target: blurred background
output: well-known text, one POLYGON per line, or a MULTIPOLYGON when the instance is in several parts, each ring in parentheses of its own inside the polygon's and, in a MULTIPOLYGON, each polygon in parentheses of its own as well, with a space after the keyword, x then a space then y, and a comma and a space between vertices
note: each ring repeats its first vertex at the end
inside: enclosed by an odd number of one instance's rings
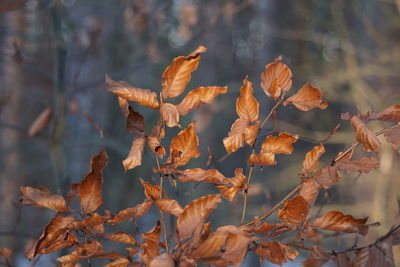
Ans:
MULTIPOLYGON (((247 76, 253 82, 255 95, 260 103, 260 119, 264 118, 275 103, 261 89, 260 78, 266 64, 281 55, 294 74, 290 96, 308 81, 322 90, 330 106, 324 110, 299 111, 293 107, 279 108, 276 120, 268 123, 262 132, 263 138, 274 129, 322 140, 339 122, 341 112, 378 111, 400 102, 400 0, 342 0, 330 1, 308 0, 232 0, 121 0, 107 1, 85 0, 0 0, 0 246, 12 249, 14 266, 53 266, 58 253, 28 262, 23 254, 30 240, 38 237, 54 213, 39 208, 21 207, 19 186, 46 186, 50 191, 66 194, 69 184, 80 181, 90 170, 90 158, 104 148, 109 155, 109 165, 105 168, 103 192, 105 204, 101 207, 114 213, 139 203, 145 198, 139 177, 156 184, 159 178, 151 171, 156 165, 150 150, 145 149, 142 165, 125 173, 121 162, 127 155, 134 135, 126 131, 116 96, 108 93, 103 81, 106 73, 116 80, 124 80, 136 87, 158 91, 161 87, 160 75, 175 57, 188 54, 201 44, 208 48, 192 78, 187 90, 210 85, 229 86, 228 93, 184 117, 180 124, 184 127, 196 119, 202 155, 190 161, 186 168, 205 167, 210 151, 214 159, 211 166, 231 178, 235 168, 247 168, 246 160, 251 150, 248 146, 219 162, 226 154, 222 141, 236 118, 235 105, 243 79, 247 76), (34 137, 28 136, 28 130, 39 114, 48 107, 54 110, 49 126, 34 137)), ((371 222, 379 221, 382 225, 371 229, 369 234, 359 240, 359 245, 368 244, 387 232, 393 224, 399 224, 400 174, 399 155, 384 141, 380 153, 381 168, 367 175, 345 175, 335 187, 321 193, 313 211, 337 209, 357 217, 369 216, 371 222)), ((291 156, 279 155, 276 166, 256 168, 249 193, 248 220, 267 211, 299 183, 298 173, 301 169, 304 156, 316 143, 303 138, 294 145, 294 152, 291 156)), ((324 144, 327 151, 321 160, 321 166, 327 165, 335 154, 347 148, 354 140, 353 129, 345 120, 336 134, 324 144)), ((240 194, 233 202, 224 201, 210 217, 214 230, 220 225, 240 223, 243 198, 240 194)), ((183 206, 199 196, 218 192, 212 185, 178 183, 177 193, 168 182, 165 187, 169 196, 178 200, 183 206)), ((340 250, 353 246, 355 235, 340 235, 324 232, 321 247, 340 250)), ((138 233, 148 231, 159 217, 156 208, 135 223, 124 224, 117 229, 138 233)), ((158 119, 156 112, 132 104, 145 118, 146 131, 150 131, 158 119)), ((258 258, 248 256, 243 266, 259 266, 258 258)), ((179 129, 174 128, 167 131, 166 146, 179 129)), ((376 131, 385 127, 385 123, 372 123, 370 128, 376 131)), ((395 249, 395 256, 399 264, 400 251, 395 249)), ((298 266, 302 255, 298 261, 284 266, 298 266)), ((278 218, 271 216, 268 221, 275 222, 278 218)), ((118 249, 113 242, 107 248, 118 249)), ((167 219, 169 228, 172 220, 168 214, 167 219)), ((274 266, 265 262, 262 266, 274 266)))

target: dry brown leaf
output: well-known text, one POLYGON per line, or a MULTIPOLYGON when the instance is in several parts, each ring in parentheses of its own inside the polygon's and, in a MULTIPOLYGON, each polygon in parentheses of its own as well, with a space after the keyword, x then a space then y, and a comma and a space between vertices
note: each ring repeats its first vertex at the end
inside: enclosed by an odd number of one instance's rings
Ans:
POLYGON ((0 257, 9 257, 12 253, 12 251, 10 249, 6 248, 0 248, 0 257))
POLYGON ((260 121, 256 121, 255 123, 250 125, 245 128, 244 132, 245 140, 248 145, 253 146, 254 143, 257 137, 259 132, 259 128, 261 123, 260 121))
POLYGON ((375 244, 371 246, 366 247, 359 250, 355 253, 356 255, 352 260, 352 267, 371 267, 380 266, 391 267, 395 267, 395 263, 394 261, 392 248, 392 244, 390 239, 387 240, 379 241, 375 244))
POLYGON ((267 136, 265 140, 263 142, 261 148, 261 153, 287 154, 287 155, 292 153, 293 152, 293 148, 292 144, 296 142, 298 140, 298 136, 296 135, 292 135, 286 132, 280 132, 278 137, 271 136, 267 136))
POLYGON ((145 136, 142 134, 138 135, 133 141, 128 155, 127 158, 122 161, 125 171, 129 170, 141 165, 142 161, 142 157, 144 149, 145 141, 145 136))
POLYGON ((279 219, 284 220, 290 223, 296 224, 300 224, 307 218, 309 211, 309 203, 301 196, 299 195, 294 198, 290 200, 288 200, 284 203, 284 207, 279 209, 278 214, 279 219))
POLYGON ((235 171, 235 177, 225 179, 225 182, 229 183, 230 186, 222 185, 217 185, 217 188, 220 190, 221 196, 231 201, 233 200, 239 191, 244 190, 245 187, 244 184, 246 180, 246 176, 242 174, 244 173, 242 168, 236 168, 235 171))
POLYGON ((136 239, 130 234, 122 231, 118 231, 118 232, 111 233, 104 236, 107 239, 121 243, 125 244, 136 245, 136 239))
POLYGON ((178 217, 179 216, 183 213, 183 209, 177 201, 173 199, 167 199, 163 198, 165 199, 159 199, 155 201, 155 203, 161 211, 166 212, 173 215, 178 217))
POLYGON ((306 260, 302 262, 302 266, 307 267, 322 267, 323 264, 329 261, 331 257, 330 256, 327 252, 318 246, 312 246, 311 249, 311 253, 307 259, 308 260, 306 260))
POLYGON ((390 143, 396 151, 397 150, 400 154, 400 124, 397 124, 396 126, 387 130, 386 131, 384 135, 388 143, 390 143))
POLYGON ((188 204, 184 209, 183 213, 177 218, 176 228, 178 235, 179 240, 184 240, 192 237, 193 232, 197 226, 203 223, 203 222, 208 216, 217 206, 217 204, 221 202, 221 198, 220 195, 209 195, 197 199, 188 204))
POLYGON ((120 211, 117 215, 113 215, 112 214, 111 219, 107 220, 107 223, 109 223, 113 225, 118 224, 128 219, 135 220, 142 216, 148 212, 153 202, 148 200, 143 201, 145 202, 139 204, 132 208, 128 208, 120 211))
POLYGON ((307 152, 307 153, 303 162, 303 168, 300 173, 304 175, 307 175, 308 173, 316 171, 318 168, 319 163, 319 159, 321 156, 325 151, 325 149, 322 143, 319 145, 314 147, 311 151, 307 152))
MULTIPOLYGON (((72 223, 73 227, 73 230, 77 230, 83 228, 90 228, 94 230, 96 232, 101 229, 96 229, 96 226, 100 225, 109 217, 107 216, 102 216, 97 213, 92 213, 94 214, 88 214, 84 219, 80 221, 76 221, 72 223)), ((101 232, 98 234, 102 234, 101 232)))
POLYGON ((178 177, 181 182, 203 182, 207 183, 218 184, 225 183, 225 176, 221 174, 218 170, 214 169, 212 169, 206 170, 198 168, 194 168, 196 169, 188 169, 181 171, 178 172, 178 177))
POLYGON ((153 259, 152 260, 149 267, 175 267, 175 264, 173 259, 171 255, 166 253, 164 253, 158 256, 153 259))
POLYGON ((292 73, 290 69, 285 64, 281 63, 282 57, 277 57, 273 63, 270 63, 265 66, 265 70, 262 74, 261 79, 261 86, 268 97, 273 97, 275 100, 278 99, 282 91, 286 92, 290 90, 292 83, 292 73))
POLYGON ((143 250, 142 254, 140 256, 142 260, 146 265, 147 266, 149 266, 152 260, 156 257, 160 255, 159 251, 160 247, 159 242, 160 244, 161 226, 160 221, 157 221, 157 224, 150 230, 146 233, 140 235, 142 236, 143 242, 142 246, 143 250))
POLYGON ((303 111, 307 111, 316 108, 324 109, 328 107, 328 103, 324 100, 322 98, 322 93, 321 89, 313 87, 311 84, 305 84, 298 92, 283 102, 284 106, 291 104, 295 105, 297 108, 303 111))
POLYGON ((178 110, 176 106, 170 103, 162 103, 160 106, 160 113, 162 118, 168 127, 173 127, 177 126, 180 127, 179 122, 179 114, 178 110))
POLYGON ((245 140, 245 136, 244 134, 248 126, 248 122, 244 119, 243 118, 239 118, 232 124, 230 132, 228 133, 228 137, 223 138, 223 143, 225 148, 227 152, 234 152, 236 151, 244 145, 245 140))
POLYGON ((363 157, 355 160, 343 159, 342 159, 336 162, 335 166, 340 170, 348 172, 357 172, 368 173, 373 170, 379 168, 379 161, 377 158, 373 157, 363 157))
POLYGON ((163 157, 165 154, 165 150, 161 144, 161 139, 164 138, 165 134, 165 132, 163 128, 162 128, 160 124, 156 124, 158 125, 155 125, 151 132, 150 136, 146 136, 146 140, 148 145, 152 152, 159 156, 159 157, 163 157))
POLYGON ((206 52, 206 48, 200 45, 196 50, 186 57, 181 56, 174 59, 172 64, 168 66, 165 70, 162 75, 162 95, 164 99, 178 96, 183 93, 185 89, 191 78, 191 73, 196 70, 198 65, 201 58, 200 53, 206 52))
POLYGON ((50 209, 62 212, 68 212, 72 211, 69 207, 68 209, 65 199, 60 195, 56 195, 51 193, 46 189, 42 187, 38 188, 38 189, 30 187, 20 187, 20 191, 24 194, 23 195, 20 200, 22 204, 28 206, 41 207, 50 209))
POLYGON ((115 81, 111 79, 107 74, 105 78, 106 86, 110 93, 114 94, 124 99, 128 100, 133 101, 143 106, 148 107, 154 109, 159 109, 159 104, 157 98, 157 94, 147 89, 142 89, 133 87, 126 82, 122 81, 115 81))
POLYGON ((80 204, 81 210, 81 214, 91 213, 95 211, 97 208, 103 204, 102 192, 103 176, 103 168, 107 165, 108 161, 108 157, 107 153, 103 149, 98 155, 94 156, 91 160, 91 171, 80 183, 79 188, 80 204))
POLYGON ((200 87, 196 89, 190 91, 184 98, 177 106, 180 115, 184 116, 185 115, 202 104, 210 104, 218 95, 227 93, 228 88, 227 86, 223 87, 215 86, 210 86, 208 87, 200 87))
POLYGON ((296 250, 292 250, 286 245, 275 241, 271 242, 266 241, 262 243, 257 245, 254 250, 255 254, 263 258, 264 258, 273 263, 281 265, 289 260, 295 260, 299 254, 300 253, 296 250))
POLYGON ((196 158, 200 156, 200 151, 198 150, 199 140, 195 128, 195 122, 192 122, 187 128, 179 132, 177 136, 176 136, 171 140, 170 149, 170 155, 167 161, 168 163, 172 163, 173 167, 176 168, 180 166, 184 165, 192 158, 196 158))
POLYGON ((322 216, 313 221, 310 226, 327 230, 335 231, 339 232, 358 233, 365 235, 368 231, 368 226, 365 224, 368 218, 358 219, 353 218, 351 215, 345 215, 339 211, 329 211, 322 216))
POLYGON ((275 154, 273 153, 262 153, 258 154, 251 154, 248 160, 248 164, 253 165, 275 165, 276 163, 275 158, 275 154))
POLYGON ((313 177, 316 183, 321 187, 325 189, 326 189, 330 188, 333 184, 337 183, 341 177, 339 173, 338 174, 338 169, 334 166, 328 166, 324 168, 319 170, 313 177))
POLYGON ((129 131, 133 133, 142 134, 144 131, 144 118, 140 113, 135 111, 131 106, 128 106, 128 112, 126 118, 126 127, 129 131))
POLYGON ((246 79, 244 80, 243 81, 243 85, 240 90, 240 95, 237 99, 236 102, 236 110, 238 115, 249 123, 254 122, 258 120, 259 112, 259 105, 258 101, 254 98, 253 93, 252 83, 246 79))
POLYGON ((103 266, 106 267, 127 267, 129 266, 131 262, 126 258, 118 258, 118 259, 103 266))
POLYGON ((161 191, 159 186, 155 185, 151 185, 151 184, 146 182, 142 179, 140 177, 140 181, 144 188, 144 193, 147 199, 152 200, 156 200, 160 198, 160 191, 161 191))
POLYGON ((315 181, 313 178, 312 178, 305 180, 301 185, 299 195, 303 197, 309 204, 311 206, 312 206, 316 199, 318 195, 319 191, 319 186, 315 181))
POLYGON ((376 114, 371 115, 369 118, 372 119, 376 119, 384 121, 392 122, 397 123, 400 121, 400 105, 394 105, 376 114))
POLYGON ((52 114, 52 108, 48 107, 49 108, 44 109, 37 117, 31 125, 28 131, 28 135, 31 137, 35 136, 36 135, 42 131, 48 124, 50 121, 52 114))
POLYGON ((365 151, 370 152, 375 151, 373 152, 378 152, 380 145, 380 143, 378 139, 374 133, 370 130, 367 127, 362 121, 361 119, 354 115, 351 119, 351 123, 355 131, 356 137, 356 141, 360 142, 362 144, 365 151))

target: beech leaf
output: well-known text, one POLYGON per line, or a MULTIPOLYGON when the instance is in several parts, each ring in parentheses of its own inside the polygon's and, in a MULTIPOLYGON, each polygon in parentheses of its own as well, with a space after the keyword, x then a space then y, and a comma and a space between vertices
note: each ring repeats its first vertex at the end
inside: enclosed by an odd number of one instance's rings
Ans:
POLYGON ((311 206, 312 206, 316 199, 318 195, 319 191, 319 186, 317 182, 312 178, 310 178, 306 180, 301 184, 299 195, 303 197, 309 204, 311 206))
POLYGON ((68 212, 72 211, 69 207, 68 209, 65 199, 60 195, 56 195, 51 193, 46 189, 42 187, 38 188, 38 189, 30 187, 20 187, 20 190, 23 194, 23 198, 22 196, 20 200, 23 205, 29 206, 40 207, 46 208, 62 212, 68 212))
POLYGON ((376 114, 372 114, 370 117, 370 119, 376 119, 384 121, 392 122, 397 123, 400 121, 400 105, 394 105, 390 107, 389 107, 382 111, 376 114))
POLYGON ((284 220, 290 223, 296 224, 300 224, 307 218, 309 211, 309 203, 301 196, 299 195, 294 198, 286 201, 283 208, 279 209, 278 214, 279 219, 284 220))
POLYGON ((259 112, 259 105, 258 101, 254 98, 253 93, 252 83, 246 79, 244 80, 243 81, 243 85, 240 90, 240 96, 237 98, 236 103, 236 110, 240 118, 242 118, 248 122, 248 123, 257 121, 258 120, 259 112))
POLYGON ((321 89, 313 87, 311 84, 305 84, 298 92, 283 102, 284 106, 291 104, 295 105, 299 110, 306 111, 316 108, 324 109, 328 107, 328 103, 324 100, 322 98, 322 93, 321 89))
POLYGON ((340 170, 348 172, 357 172, 368 173, 373 170, 379 168, 379 161, 377 158, 373 157, 362 157, 362 158, 355 160, 343 159, 336 162, 335 166, 340 170))
POLYGON ((338 182, 341 177, 336 166, 328 166, 321 169, 320 169, 313 177, 315 181, 319 186, 324 188, 327 189, 333 185, 334 184, 338 182))
POLYGON ((246 176, 242 174, 244 173, 242 168, 236 168, 235 171, 235 176, 232 178, 226 178, 224 182, 229 183, 230 186, 224 185, 217 185, 217 189, 218 187, 222 196, 227 199, 231 201, 232 201, 239 191, 244 189, 244 184, 246 180, 246 176))
POLYGON ((145 233, 140 235, 142 236, 143 242, 142 246, 143 250, 142 254, 140 254, 140 256, 142 260, 146 265, 146 266, 150 266, 151 261, 156 257, 160 255, 159 251, 160 247, 159 242, 160 244, 161 226, 160 221, 157 221, 156 225, 152 229, 145 233))
POLYGON ((125 244, 136 245, 136 239, 130 234, 122 231, 118 231, 118 232, 111 233, 104 236, 107 239, 117 242, 125 244))
POLYGON ((164 212, 166 212, 175 216, 179 216, 183 213, 183 209, 177 201, 173 199, 168 199, 162 198, 164 199, 159 199, 155 201, 155 203, 160 210, 164 212))
POLYGON ((351 117, 351 123, 354 129, 356 134, 355 139, 356 137, 356 141, 360 142, 362 144, 365 151, 370 152, 375 151, 373 152, 378 152, 380 145, 380 143, 378 139, 374 133, 370 130, 367 127, 362 121, 361 119, 356 116, 351 117))
POLYGON ((329 253, 328 253, 320 247, 318 246, 312 246, 311 249, 311 253, 307 259, 308 260, 303 261, 302 264, 305 267, 322 267, 324 263, 328 262, 329 261, 331 257, 330 257, 329 253))
POLYGON ((165 122, 168 127, 172 127, 179 126, 180 128, 179 121, 179 113, 177 108, 175 105, 168 103, 162 103, 160 106, 160 113, 162 118, 165 122))
POLYGON ((205 169, 196 168, 194 169, 188 169, 181 171, 177 172, 179 180, 182 182, 202 182, 214 184, 218 184, 225 183, 225 176, 215 169, 203 170, 205 169))
POLYGON ((151 135, 145 137, 148 145, 152 152, 159 156, 159 157, 163 157, 165 154, 165 150, 163 146, 161 144, 161 139, 165 137, 165 132, 163 128, 158 124, 152 129, 151 135))
POLYGON ((263 258, 264 258, 273 263, 281 265, 289 260, 295 260, 299 254, 300 253, 296 250, 292 250, 286 245, 275 241, 271 242, 265 241, 262 243, 257 245, 254 250, 255 254, 263 258))
POLYGON ((398 151, 400 154, 400 124, 397 124, 396 126, 387 130, 386 131, 384 135, 388 143, 390 143, 394 149, 398 151))
POLYGON ((145 135, 141 134, 133 140, 129 153, 127 157, 127 158, 122 161, 125 171, 132 169, 142 164, 142 157, 144 149, 145 141, 145 135))
POLYGON ((144 193, 147 199, 152 200, 156 200, 160 198, 160 191, 161 191, 159 186, 150 184, 151 183, 146 182, 142 179, 140 177, 140 181, 144 188, 144 193))
POLYGON ((200 151, 198 150, 199 140, 195 128, 195 122, 192 122, 187 128, 179 132, 177 136, 176 136, 171 140, 170 149, 170 155, 167 161, 168 163, 172 163, 174 168, 184 165, 189 162, 190 158, 196 158, 200 156, 200 151))
POLYGON ((300 173, 304 175, 308 174, 308 173, 316 171, 318 168, 319 162, 318 164, 319 159, 324 152, 325 154, 325 149, 322 143, 319 145, 314 147, 311 151, 307 152, 307 153, 303 162, 303 168, 300 173))
POLYGON ((243 118, 239 118, 232 124, 230 132, 228 133, 228 137, 223 138, 223 143, 225 148, 227 152, 234 152, 236 151, 244 145, 245 140, 245 136, 244 134, 248 126, 248 122, 244 119, 243 118))
POLYGON ((282 57, 277 57, 273 63, 270 63, 265 66, 265 70, 262 74, 261 79, 261 86, 268 97, 273 97, 275 100, 278 99, 282 91, 286 92, 289 91, 292 85, 292 73, 288 66, 282 63, 281 64, 282 57))
POLYGON ((132 208, 128 208, 120 211, 117 215, 112 215, 110 219, 106 221, 108 222, 107 223, 114 225, 118 224, 128 219, 135 220, 147 213, 152 205, 153 202, 148 200, 143 201, 145 202, 139 204, 132 208))

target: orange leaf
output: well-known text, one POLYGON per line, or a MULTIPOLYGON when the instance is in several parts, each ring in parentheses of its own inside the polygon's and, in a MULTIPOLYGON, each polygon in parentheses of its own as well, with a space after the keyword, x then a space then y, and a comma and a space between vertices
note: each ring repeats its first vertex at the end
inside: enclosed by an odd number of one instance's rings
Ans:
POLYGON ((134 245, 137 243, 135 238, 130 234, 122 231, 119 231, 103 236, 107 239, 112 240, 120 243, 134 245))
POLYGON ((31 125, 28 131, 28 135, 31 137, 35 136, 36 135, 42 131, 48 124, 50 121, 52 114, 52 108, 48 107, 41 112, 31 125))
POLYGON ((290 90, 292 83, 292 73, 290 69, 285 64, 281 63, 282 57, 278 57, 280 58, 276 58, 274 62, 266 65, 265 70, 262 74, 261 79, 261 86, 268 97, 273 97, 275 100, 278 99, 282 91, 286 92, 290 90))
POLYGON ((80 200, 81 214, 91 213, 95 211, 97 208, 103 204, 102 192, 103 176, 102 172, 104 168, 108 162, 108 157, 107 153, 103 150, 98 155, 94 156, 91 160, 91 172, 80 182, 79 189, 80 200))
POLYGON ((191 78, 191 73, 196 70, 198 65, 201 58, 200 53, 206 52, 206 48, 200 45, 193 53, 186 57, 181 56, 174 59, 172 64, 167 67, 162 75, 162 94, 164 99, 178 96, 182 94, 191 78))
POLYGON ((147 213, 152 205, 152 201, 146 200, 144 202, 139 204, 132 208, 128 208, 120 211, 117 215, 112 215, 111 219, 110 219, 106 222, 109 223, 113 225, 118 224, 128 219, 135 220, 147 213))
POLYGON ((259 132, 259 128, 261 123, 260 121, 255 121, 257 122, 248 126, 244 129, 244 134, 246 143, 251 146, 254 144, 255 140, 256 139, 259 132))
POLYGON ((7 257, 11 255, 12 253, 12 251, 10 249, 6 248, 1 248, 0 251, 0 257, 7 257))
POLYGON ((165 150, 161 144, 161 139, 164 138, 165 134, 165 132, 163 128, 158 124, 152 129, 150 136, 146 136, 146 140, 149 147, 152 151, 152 152, 156 154, 160 157, 163 157, 165 154, 165 150))
POLYGON ((152 260, 149 267, 175 267, 175 264, 173 259, 171 255, 166 253, 164 253, 158 256, 153 259, 152 260))
POLYGON ((364 150, 368 152, 375 151, 373 152, 378 152, 380 145, 380 143, 378 139, 374 133, 370 130, 367 127, 361 120, 361 119, 354 115, 351 119, 351 123, 356 133, 356 141, 360 142, 363 146, 364 150))
POLYGON ((261 148, 261 152, 263 153, 286 154, 290 154, 293 152, 293 148, 292 144, 296 142, 298 138, 297 134, 294 136, 288 133, 284 132, 280 132, 278 137, 271 136, 267 136, 267 137, 262 144, 261 148))
POLYGON ((161 226, 160 221, 157 221, 157 222, 156 226, 146 233, 142 234, 141 235, 141 236, 143 240, 144 241, 142 245, 143 251, 141 255, 140 256, 142 260, 146 265, 147 266, 149 266, 152 260, 156 257, 160 255, 159 250, 160 248, 159 243, 161 232, 161 226))
POLYGON ((312 178, 305 180, 301 185, 301 186, 299 194, 301 196, 308 202, 310 206, 314 203, 318 195, 319 191, 319 186, 317 182, 312 178))
POLYGON ((135 168, 137 166, 141 165, 142 161, 142 155, 144 150, 145 140, 145 136, 142 134, 133 140, 131 148, 127 158, 122 161, 125 171, 131 169, 135 168))
POLYGON ((288 246, 281 243, 275 241, 271 242, 266 241, 262 243, 257 245, 254 250, 255 254, 260 256, 260 257, 264 258, 273 263, 281 265, 286 262, 288 261, 288 259, 292 260, 296 259, 299 254, 297 250, 291 250, 288 246))
POLYGON ((345 215, 339 211, 329 211, 322 216, 318 218, 310 224, 310 226, 327 230, 335 231, 339 232, 358 233, 364 235, 368 232, 368 228, 365 224, 368 218, 360 219, 356 219, 349 215, 345 215))
POLYGON ((396 126, 387 130, 386 131, 384 135, 388 143, 390 143, 393 147, 393 148, 399 152, 400 152, 400 124, 397 124, 396 126))
POLYGON ((151 185, 151 184, 146 182, 142 179, 140 177, 140 181, 144 188, 144 192, 147 199, 152 200, 156 200, 160 198, 160 187, 155 185, 151 185))
POLYGON ((338 169, 334 166, 328 166, 322 169, 321 169, 314 175, 314 179, 317 184, 321 187, 327 189, 337 182, 338 182, 341 177, 337 170, 338 169))
POLYGON ((251 154, 248 160, 248 164, 253 165, 275 165, 276 163, 275 158, 275 154, 273 153, 262 153, 258 154, 251 154))
POLYGON ((400 105, 394 105, 388 108, 387 108, 381 112, 374 114, 370 116, 370 119, 376 119, 384 121, 392 122, 397 123, 400 121, 400 105))
POLYGON ((328 105, 328 103, 324 100, 322 100, 322 93, 321 89, 313 87, 311 84, 305 84, 298 92, 284 101, 284 106, 291 104, 295 105, 297 108, 303 111, 307 111, 312 109, 315 108, 325 109, 328 105))
POLYGON ((324 263, 328 262, 329 261, 331 257, 330 256, 326 251, 321 248, 317 246, 312 246, 311 249, 311 253, 308 258, 308 259, 302 262, 302 265, 305 267, 322 267, 324 263))
POLYGON ((240 96, 237 98, 236 103, 236 110, 240 118, 242 118, 248 122, 248 123, 257 121, 259 114, 259 105, 258 101, 254 98, 253 93, 252 83, 246 79, 244 80, 243 81, 243 85, 240 90, 240 96))
POLYGON ((246 177, 243 173, 243 169, 241 168, 236 168, 235 171, 235 177, 225 179, 225 182, 229 182, 230 186, 222 185, 217 185, 217 186, 220 190, 221 195, 225 198, 231 201, 232 201, 239 191, 244 189, 244 185, 246 178, 246 177))
POLYGON ((191 237, 195 228, 202 224, 203 222, 208 216, 217 206, 217 204, 221 202, 221 198, 220 195, 209 195, 197 199, 188 204, 184 209, 182 214, 178 218, 176 224, 176 228, 178 235, 179 240, 183 240, 187 239, 191 237))
POLYGON ((168 127, 172 127, 179 126, 180 128, 179 121, 179 113, 177 108, 175 105, 168 103, 162 103, 160 106, 160 113, 162 118, 165 122, 168 127))
POLYGON ((223 143, 227 152, 234 152, 244 145, 245 139, 244 133, 246 128, 247 126, 248 128, 248 123, 245 119, 241 118, 239 118, 232 124, 230 132, 228 133, 228 137, 223 138, 223 143))
POLYGON ((130 106, 128 106, 128 113, 126 117, 126 127, 130 132, 135 133, 142 134, 144 131, 144 118, 141 114, 137 112, 130 106))
POLYGON ((336 162, 335 166, 340 170, 348 172, 359 172, 368 173, 373 170, 379 168, 379 161, 377 158, 373 157, 362 157, 362 158, 355 160, 353 160, 343 159, 336 162))
POLYGON ((218 184, 225 183, 225 176, 221 174, 218 170, 214 169, 212 169, 206 170, 198 168, 194 168, 196 169, 188 169, 181 171, 178 172, 178 177, 181 182, 203 182, 207 183, 218 184))
POLYGON ((118 258, 118 259, 103 266, 106 267, 127 267, 129 266, 131 262, 126 258, 118 258))
POLYGON ((174 168, 184 165, 192 158, 196 158, 200 156, 200 152, 198 149, 199 142, 198 137, 195 130, 195 122, 192 122, 187 128, 179 132, 177 136, 176 136, 171 140, 170 151, 170 155, 167 161, 168 163, 172 163, 174 168))
POLYGON ((305 159, 303 162, 303 168, 300 173, 304 175, 308 174, 308 173, 316 171, 318 169, 318 165, 319 165, 318 161, 321 156, 325 151, 325 149, 322 143, 319 145, 314 147, 311 151, 307 152, 305 159))
POLYGON ((227 92, 228 88, 227 86, 223 87, 215 86, 211 86, 207 87, 200 87, 196 89, 190 91, 184 98, 177 106, 180 115, 185 115, 202 104, 210 104, 217 96, 221 94, 225 94, 227 92))
POLYGON ((147 89, 142 89, 133 87, 126 82, 122 81, 115 81, 111 79, 107 74, 105 78, 106 86, 110 93, 114 94, 124 99, 128 100, 133 101, 143 106, 148 107, 154 109, 158 109, 159 105, 157 98, 157 94, 147 89))
POLYGON ((27 206, 42 207, 62 212, 68 212, 73 211, 68 208, 65 199, 61 195, 57 195, 50 193, 47 189, 42 187, 37 189, 30 187, 20 187, 20 191, 24 194, 23 195, 20 200, 22 204, 27 206))
POLYGON ((155 203, 161 211, 166 212, 175 216, 179 216, 183 213, 183 209, 177 201, 173 199, 167 199, 163 198, 165 199, 159 199, 155 201, 155 203))
POLYGON ((299 195, 294 198, 286 201, 283 208, 279 209, 278 216, 281 219, 294 224, 300 224, 307 218, 309 211, 309 206, 308 202, 301 196, 299 195))

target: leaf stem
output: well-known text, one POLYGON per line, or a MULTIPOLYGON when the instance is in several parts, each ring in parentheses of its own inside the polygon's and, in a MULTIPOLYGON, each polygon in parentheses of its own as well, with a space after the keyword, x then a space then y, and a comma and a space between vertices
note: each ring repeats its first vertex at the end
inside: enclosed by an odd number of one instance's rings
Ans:
MULTIPOLYGON (((169 253, 168 241, 167 236, 167 232, 165 223, 164 216, 163 212, 160 209, 160 222, 162 226, 163 230, 163 234, 165 246, 166 248, 166 252, 169 253)), ((160 188, 160 192, 159 199, 162 199, 163 184, 164 180, 164 176, 160 174, 160 182, 159 186, 160 188)), ((158 169, 160 169, 160 163, 157 155, 155 155, 157 166, 158 169)))
MULTIPOLYGON (((245 189, 244 194, 244 200, 242 214, 241 220, 241 224, 243 224, 245 219, 247 208, 248 190, 249 189, 248 187, 245 189)), ((253 164, 250 168, 247 181, 247 186, 251 183, 251 180, 254 166, 253 164)))

